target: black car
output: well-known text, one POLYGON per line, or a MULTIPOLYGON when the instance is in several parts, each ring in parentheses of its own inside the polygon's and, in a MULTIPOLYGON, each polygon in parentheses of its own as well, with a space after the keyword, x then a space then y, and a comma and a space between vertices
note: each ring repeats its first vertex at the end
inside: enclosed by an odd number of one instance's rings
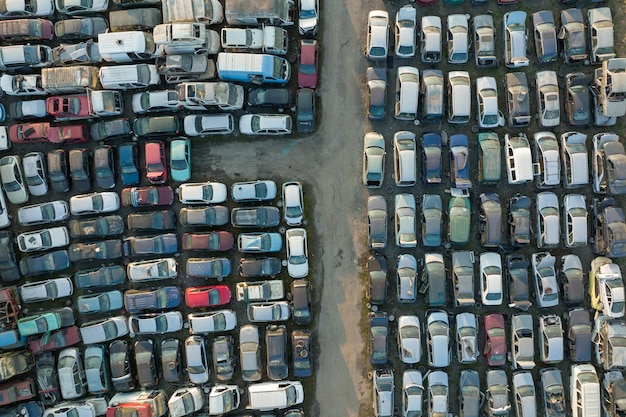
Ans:
POLYGON ((85 148, 78 149, 73 149, 69 151, 69 171, 74 189, 79 192, 87 192, 91 190, 91 179, 90 170, 89 151, 85 148))
POLYGON ((106 287, 118 285, 124 283, 126 279, 125 269, 119 265, 108 265, 110 266, 105 266, 95 269, 81 270, 75 273, 74 278, 77 288, 82 289, 98 287, 106 287))
POLYGON ((265 258, 241 258, 238 269, 241 277, 276 277, 281 271, 282 265, 280 259, 273 257, 269 257, 265 258))
POLYGON ((69 246, 68 250, 70 259, 72 262, 88 260, 112 260, 122 257, 122 244, 120 240, 116 239, 110 239, 112 240, 107 240, 90 243, 74 243, 69 246))
POLYGON ((530 263, 524 255, 518 254, 511 254, 506 256, 506 268, 509 286, 509 306, 517 308, 526 311, 531 305, 529 298, 529 275, 528 270, 530 263))
POLYGON ((286 353, 287 344, 286 327, 283 325, 268 325, 266 328, 266 334, 265 338, 267 353, 267 375, 272 380, 280 380, 285 379, 288 375, 288 369, 286 353))
POLYGON ((183 123, 180 117, 171 115, 173 116, 157 116, 137 118, 133 120, 133 135, 136 137, 151 137, 174 136, 182 134, 183 130, 183 123))
POLYGON ((180 381, 182 374, 181 343, 179 339, 166 339, 161 342, 161 359, 162 373, 164 381, 171 383, 180 381))
POLYGON ((186 207, 181 209, 179 213, 179 217, 181 225, 188 227, 213 226, 219 226, 227 224, 229 220, 229 210, 226 206, 216 205, 217 206, 199 207, 186 207))
POLYGON ((48 176, 52 190, 55 192, 63 193, 69 191, 70 185, 68 178, 68 171, 66 153, 63 149, 55 149, 47 153, 47 158, 48 176))
POLYGON ((109 346, 109 360, 111 372, 111 380, 116 390, 121 391, 127 391, 132 390, 135 386, 135 381, 132 374, 130 355, 130 347, 127 341, 123 340, 114 340, 109 346))
POLYGON ((312 133, 315 129, 315 92, 311 89, 304 88, 297 91, 297 100, 296 119, 297 131, 300 133, 312 133))
POLYGON ((69 255, 67 250, 56 250, 58 251, 49 252, 42 255, 38 255, 22 258, 19 265, 22 276, 31 276, 45 274, 62 271, 70 267, 71 266, 69 255))
POLYGON ((301 325, 307 325, 312 321, 311 300, 311 289, 309 281, 305 279, 297 279, 292 281, 291 288, 291 299, 290 306, 294 323, 301 325))
POLYGON ((371 255, 368 260, 368 271, 369 283, 367 290, 368 299, 371 304, 380 304, 385 302, 387 294, 387 271, 388 271, 386 258, 380 255, 371 255))
POLYGON ((148 338, 147 340, 140 340, 135 342, 134 347, 135 363, 137 371, 137 379, 140 387, 144 388, 154 386, 158 383, 158 377, 155 362, 154 341, 148 338))
POLYGON ((128 214, 127 220, 128 230, 171 230, 176 228, 176 221, 175 215, 172 211, 166 210, 161 211, 141 212, 128 214))
POLYGON ((113 151, 112 147, 108 145, 102 145, 95 148, 94 155, 94 171, 97 187, 104 189, 110 189, 115 187, 115 179, 114 168, 113 151))
POLYGON ((248 106, 268 106, 282 108, 291 106, 292 100, 291 91, 286 88, 253 88, 248 90, 248 106))
POLYGON ((69 233, 71 238, 96 237, 102 237, 118 235, 124 232, 124 222, 121 216, 117 215, 109 215, 91 219, 79 220, 72 220, 68 222, 69 233))
POLYGON ((168 233, 151 237, 136 237, 132 236, 124 239, 124 256, 147 255, 154 254, 158 255, 167 254, 172 254, 178 252, 178 244, 177 235, 174 233, 168 233))
POLYGON ((281 217, 279 209, 277 207, 267 206, 260 206, 256 207, 240 207, 234 208, 231 212, 231 222, 234 227, 246 227, 265 228, 278 226, 280 222, 281 217))
POLYGON ((90 136, 93 141, 103 141, 121 138, 130 135, 131 131, 131 126, 128 118, 119 118, 117 119, 107 120, 94 123, 90 128, 90 136))
POLYGON ((386 313, 382 312, 370 312, 369 327, 370 336, 369 339, 369 347, 370 361, 372 365, 380 365, 388 363, 388 349, 389 327, 389 319, 386 313))
POLYGON ((312 333, 308 330, 294 330, 291 335, 293 359, 293 374, 297 377, 306 377, 312 375, 312 364, 310 352, 312 343, 312 333))
POLYGON ((573 73, 567 74, 565 78, 565 109, 568 126, 586 126, 592 124, 591 103, 589 88, 591 78, 582 72, 573 73))
MULTIPOLYGON (((46 352, 37 356, 36 365, 36 369, 39 397, 44 405, 50 406, 55 404, 61 400, 55 357, 52 352, 46 352)), ((22 414, 16 414, 17 417, 22 414)))
POLYGON ((7 231, 0 231, 0 278, 6 282, 12 282, 20 279, 20 271, 17 265, 16 260, 15 252, 13 244, 14 241, 11 232, 7 231))

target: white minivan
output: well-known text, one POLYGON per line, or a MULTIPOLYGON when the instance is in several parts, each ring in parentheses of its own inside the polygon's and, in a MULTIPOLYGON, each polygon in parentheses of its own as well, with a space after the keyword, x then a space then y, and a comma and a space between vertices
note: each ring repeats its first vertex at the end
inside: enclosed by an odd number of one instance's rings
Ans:
POLYGON ((161 81, 155 65, 151 64, 135 64, 133 65, 125 65, 101 67, 99 72, 99 76, 102 87, 106 89, 112 89, 123 90, 147 87, 151 85, 157 85, 161 81))

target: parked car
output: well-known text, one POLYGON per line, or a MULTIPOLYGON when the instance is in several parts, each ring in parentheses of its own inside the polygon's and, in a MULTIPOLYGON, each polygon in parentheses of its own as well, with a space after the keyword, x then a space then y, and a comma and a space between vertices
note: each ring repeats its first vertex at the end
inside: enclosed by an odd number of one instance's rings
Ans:
POLYGON ((537 415, 537 403, 536 399, 534 381, 531 373, 527 371, 520 371, 513 374, 513 393, 515 400, 516 410, 517 416, 537 415))
POLYGON ((566 415, 565 396, 565 391, 562 379, 561 371, 555 368, 547 368, 540 371, 542 398, 542 400, 544 415, 562 416, 566 415))
POLYGON ((137 371, 137 380, 140 387, 145 388, 153 386, 158 383, 158 375, 156 367, 154 341, 150 339, 143 340, 139 340, 134 343, 135 367, 137 371))
POLYGON ((226 381, 232 378, 234 371, 233 341, 233 337, 229 335, 222 335, 216 337, 213 341, 212 349, 213 355, 213 365, 216 378, 219 381, 226 381))
POLYGON ((588 362, 591 360, 592 344, 592 328, 588 309, 579 307, 571 309, 567 312, 568 325, 567 330, 567 348, 570 360, 574 362, 588 362))
POLYGON ((238 250, 243 253, 260 253, 277 252, 281 250, 282 246, 282 237, 279 233, 269 232, 253 232, 249 233, 242 233, 238 235, 238 250))
POLYGON ((620 231, 626 226, 626 218, 622 209, 617 206, 617 202, 611 198, 606 198, 602 200, 594 199, 593 204, 594 216, 592 237, 594 237, 593 246, 593 253, 600 255, 605 255, 613 257, 622 257, 626 254, 623 237, 620 231))
POLYGON ((8 200, 13 204, 22 204, 27 202, 29 195, 20 162, 20 158, 18 156, 11 155, 5 156, 0 159, 0 177, 2 184, 2 188, 8 200))
POLYGON ((293 280, 291 286, 291 297, 290 308, 293 321, 297 324, 302 325, 308 325, 312 320, 312 315, 311 287, 309 281, 304 279, 293 280))
POLYGON ((173 338, 171 339, 166 339, 161 342, 160 356, 161 366, 161 371, 164 381, 169 383, 178 382, 181 380, 183 374, 181 348, 181 340, 173 338))
POLYGON ((505 83, 507 102, 507 118, 509 127, 521 127, 526 126, 531 122, 530 106, 529 89, 526 74, 522 72, 514 72, 505 74, 505 83))
POLYGON ((287 230, 285 235, 286 245, 287 267, 289 275, 293 278, 302 278, 307 276, 309 271, 308 257, 307 234, 305 228, 291 228, 287 230))
POLYGON ((21 274, 24 276, 33 276, 62 271, 70 267, 70 260, 67 250, 56 250, 40 255, 36 255, 20 259, 19 265, 21 274))
POLYGON ((557 126, 560 122, 560 104, 559 89, 557 75, 555 71, 541 71, 536 73, 536 84, 538 104, 539 122, 542 127, 552 127, 557 126))
POLYGON ((317 40, 311 39, 301 39, 299 43, 299 55, 300 53, 297 79, 298 77, 298 87, 303 88, 310 88, 314 89, 317 87, 318 69, 318 53, 319 53, 317 40))
POLYGON ((266 369, 268 377, 273 380, 282 380, 286 378, 288 374, 287 353, 287 338, 286 327, 283 325, 268 325, 266 328, 265 342, 267 351, 267 365, 266 369))
POLYGON ((384 120, 386 116, 386 112, 387 72, 385 68, 368 67, 366 71, 366 116, 371 120, 384 120))
POLYGON ((475 363, 479 355, 478 344, 478 322, 476 317, 473 313, 465 312, 456 315, 456 334, 457 356, 458 361, 462 363, 475 363))
POLYGON ((230 274, 231 268, 230 260, 226 258, 221 257, 219 258, 188 258, 186 265, 186 271, 188 276, 197 277, 222 279, 230 274))
POLYGON ((123 316, 114 316, 108 318, 96 320, 84 323, 80 327, 81 339, 86 344, 92 344, 105 342, 125 336, 129 331, 127 324, 127 319, 123 316))
MULTIPOLYGON (((428 69, 423 69, 420 88, 422 115, 420 121, 426 123, 435 123, 439 122, 443 119, 445 103, 444 96, 444 79, 442 70, 428 69)), ((439 135, 436 133, 426 133, 422 138, 430 134, 439 135)))
POLYGON ((592 64, 597 64, 609 59, 615 57, 614 44, 614 29, 612 16, 610 8, 606 7, 591 8, 587 12, 587 24, 590 42, 590 59, 592 64))
MULTIPOLYGON (((118 119, 105 120, 93 123, 90 128, 89 135, 93 141, 104 141, 127 137, 131 134, 131 126, 129 120, 126 118, 116 118, 118 119)), ((120 159, 120 166, 122 163, 120 159)))
POLYGON ((289 303, 285 301, 274 301, 268 302, 249 303, 247 306, 247 311, 248 319, 252 322, 285 321, 289 319, 290 315, 289 303))
POLYGON ((126 275, 123 268, 118 265, 109 265, 94 269, 82 270, 75 273, 74 277, 77 287, 82 289, 96 287, 104 287, 121 284, 125 281, 126 275))
POLYGON ((124 239, 123 245, 125 256, 134 256, 156 254, 156 255, 173 254, 178 251, 178 242, 176 234, 172 233, 166 233, 160 235, 149 237, 136 237, 132 236, 124 239))
POLYGON ((543 10, 532 14, 533 28, 535 47, 537 58, 540 64, 550 63, 556 61, 557 57, 557 39, 554 18, 552 12, 548 10, 543 10))
POLYGON ((394 217, 395 221, 395 242, 398 247, 414 247, 417 245, 416 232, 416 209, 415 198, 410 194, 397 194, 395 197, 395 213, 394 217))
POLYGON ((479 77, 476 81, 477 116, 477 120, 480 128, 495 128, 499 126, 504 126, 504 117, 499 109, 498 102, 498 97, 496 79, 493 77, 479 77))
POLYGON ((563 330, 560 316, 553 314, 549 314, 551 315, 539 316, 539 335, 540 357, 542 361, 547 364, 553 364, 562 361, 564 357, 563 346, 563 330))
POLYGON ((89 260, 108 260, 117 259, 122 256, 122 244, 120 240, 116 239, 111 239, 90 243, 75 243, 70 245, 68 249, 70 261, 75 262, 89 260))
POLYGON ((239 333, 239 340, 240 362, 242 370, 242 379, 245 381, 257 381, 261 379, 261 372, 262 364, 261 359, 258 327, 254 325, 249 324, 241 326, 239 333))
POLYGON ((387 12, 383 10, 371 10, 368 15, 367 45, 366 46, 365 56, 369 59, 374 60, 381 60, 386 59, 388 52, 389 36, 388 32, 389 28, 389 16, 387 12))
POLYGON ((119 195, 115 192, 101 192, 96 193, 77 195, 72 196, 69 201, 70 210, 72 215, 100 214, 112 212, 118 210, 120 206, 120 200, 119 195))
POLYGON ((428 364, 432 367, 447 367, 450 363, 451 358, 450 345, 450 328, 448 314, 442 310, 432 310, 427 313, 426 319, 427 323, 426 328, 426 344, 428 348, 428 364))
POLYGON ((176 191, 182 204, 210 204, 221 203, 225 201, 227 197, 227 190, 225 184, 221 183, 206 181, 208 182, 196 183, 185 183, 180 185, 176 191))
POLYGON ((84 351, 84 365, 87 388, 90 393, 97 395, 109 392, 111 388, 109 367, 106 364, 106 350, 104 345, 89 345, 84 351))
POLYGON ((438 63, 441 61, 442 53, 442 29, 441 18, 438 16, 422 16, 421 23, 420 40, 421 60, 425 63, 438 63))
MULTIPOLYGON (((54 405, 61 399, 55 355, 51 352, 47 352, 37 356, 36 369, 38 391, 41 401, 41 414, 37 415, 43 415, 43 405, 50 406, 54 405)), ((92 417, 95 412, 92 406, 85 404, 84 406, 91 409, 89 410, 90 414, 88 417, 92 417)), ((19 415, 20 411, 16 410, 14 414, 9 413, 5 416, 19 415)), ((48 409, 48 412, 55 413, 55 408, 48 409)), ((56 411, 62 411, 64 407, 56 407, 56 411)), ((34 402, 30 404, 38 404, 34 402)))
POLYGON ((185 340, 185 355, 187 372, 191 382, 195 384, 202 384, 208 382, 209 376, 208 359, 206 349, 205 338, 200 335, 196 335, 190 336, 185 340))
POLYGON ((534 330, 532 315, 524 313, 525 314, 516 314, 512 316, 511 331, 512 338, 511 342, 512 362, 514 368, 525 369, 532 369, 535 367, 534 354, 534 330))
POLYGON ((426 184, 439 184, 442 180, 442 143, 441 136, 437 133, 427 133, 422 136, 422 170, 424 182, 426 184))
POLYGON ((425 246, 437 246, 441 245, 441 226, 443 214, 443 208, 441 199, 439 195, 429 194, 425 194, 422 199, 421 231, 422 237, 422 244, 425 246))
POLYGON ((33 282, 29 282, 22 284, 19 288, 20 297, 23 302, 29 303, 53 300, 59 298, 70 297, 73 293, 73 288, 72 281, 66 277, 59 278, 49 279, 33 282))
POLYGON ((444 414, 449 410, 449 381, 448 374, 443 371, 433 371, 428 374, 428 397, 426 401, 428 410, 428 415, 432 417, 444 414))
POLYGON ((563 200, 563 228, 565 240, 565 246, 569 248, 573 247, 586 246, 588 237, 587 216, 586 201, 584 196, 579 194, 567 194, 563 200))
POLYGON ((261 88, 253 88, 249 89, 247 94, 248 100, 247 102, 248 106, 265 106, 281 108, 286 108, 291 106, 292 102, 291 90, 284 88, 261 88))
POLYGON ((186 250, 224 251, 230 251, 233 247, 233 236, 230 232, 222 231, 214 231, 216 232, 200 233, 184 233, 182 236, 182 249, 186 250))
POLYGON ((150 184, 164 184, 167 180, 167 165, 165 153, 165 147, 164 142, 159 141, 157 142, 149 142, 145 143, 144 151, 145 159, 146 178, 150 184))
POLYGON ((61 349, 65 347, 74 345, 79 343, 81 339, 78 328, 75 326, 70 326, 54 331, 45 334, 40 337, 39 336, 35 336, 28 339, 28 349, 34 354, 39 354, 47 351, 61 349))
POLYGON ((48 177, 52 190, 55 192, 63 193, 68 191, 70 187, 68 176, 68 169, 67 165, 66 152, 61 149, 55 149, 47 153, 47 159, 48 177))
POLYGON ((157 313, 144 313, 131 315, 128 319, 128 324, 131 334, 143 335, 150 334, 160 334, 176 332, 182 329, 183 322, 181 313, 177 311, 167 311, 169 312, 157 313))
POLYGON ((48 189, 45 166, 44 163, 44 155, 40 152, 30 152, 24 156, 22 162, 23 166, 24 180, 27 185, 30 195, 37 196, 42 196, 48 193, 48 189))
POLYGON ((531 306, 529 284, 529 277, 528 270, 530 263, 524 255, 518 254, 511 254, 506 256, 506 268, 509 286, 509 306, 521 309, 521 310, 526 311, 531 306))
POLYGON ((561 177, 558 142, 556 136, 551 132, 544 131, 533 134, 533 147, 535 159, 537 166, 538 175, 536 175, 538 188, 548 188, 560 185, 560 177, 561 177))
POLYGON ((18 267, 13 244, 14 241, 11 232, 7 231, 0 231, 0 279, 6 282, 13 282, 20 279, 20 270, 18 267))
POLYGON ((403 315, 398 318, 398 336, 397 344, 400 358, 403 363, 412 364, 418 363, 421 359, 422 349, 421 325, 418 317, 414 315, 403 315))
POLYGON ((562 257, 561 258, 560 280, 563 285, 563 289, 564 297, 566 302, 579 302, 583 300, 584 284, 584 275, 581 261, 577 255, 569 254, 562 257))
POLYGON ((592 260, 589 272, 589 291, 591 304, 591 308, 601 311, 604 316, 611 318, 620 318, 624 316, 626 301, 624 295, 624 283, 620 267, 610 259, 605 257, 597 257, 592 260))
POLYGON ((533 274, 535 278, 535 286, 537 303, 541 307, 553 307, 559 304, 559 289, 554 266, 555 264, 555 257, 548 252, 541 252, 532 254, 532 262, 533 274))
POLYGON ((498 313, 492 313, 484 316, 483 320, 484 338, 484 344, 483 353, 489 366, 501 366, 505 364, 507 356, 504 317, 498 313))
POLYGON ((309 88, 300 88, 296 94, 296 125, 298 133, 312 133, 315 129, 315 100, 316 96, 314 90, 309 88))
POLYGON ((170 186, 151 186, 144 187, 134 187, 121 189, 121 204, 127 207, 143 207, 168 206, 172 205, 174 192, 170 186))
POLYGON ((179 288, 172 285, 149 290, 147 289, 139 290, 133 289, 127 290, 124 294, 124 306, 127 312, 134 313, 151 310, 159 310, 175 308, 179 305, 182 297, 179 288))
POLYGON ((175 90, 157 90, 132 94, 132 109, 134 114, 141 114, 154 112, 167 111, 171 112, 180 110, 184 107, 179 99, 179 93, 175 90))
POLYGON ((273 200, 276 196, 277 188, 275 182, 270 180, 255 180, 257 181, 239 182, 234 183, 231 190, 232 198, 235 202, 251 202, 268 201, 273 200))
POLYGON ((59 226, 46 229, 22 233, 17 236, 18 249, 23 253, 47 250, 67 246, 70 240, 68 231, 65 226, 59 226))
POLYGON ((240 274, 243 278, 252 277, 275 277, 280 273, 282 265, 280 259, 273 257, 268 257, 264 258, 241 258, 238 269, 240 274))
POLYGON ((79 4, 71 0, 55 0, 55 5, 58 12, 72 16, 75 15, 89 14, 95 12, 102 12, 107 10, 108 6, 108 2, 105 0, 98 0, 91 2, 87 5, 79 4))
POLYGON ((371 365, 382 365, 387 363, 388 359, 388 348, 389 326, 389 320, 387 314, 383 312, 375 312, 370 313, 369 322, 369 354, 371 365))
POLYGON ((475 58, 476 66, 480 68, 488 68, 497 66, 498 60, 495 54, 495 28, 493 18, 490 14, 475 15, 472 22, 473 31, 475 58))
POLYGON ((113 154, 113 148, 108 145, 102 145, 95 148, 94 153, 94 174, 97 186, 104 189, 112 189, 115 185, 115 172, 113 154))
POLYGON ((130 348, 128 341, 122 340, 114 340, 109 346, 109 363, 111 371, 111 382, 116 390, 127 391, 132 389, 136 386, 131 367, 130 348))
POLYGON ((399 9, 396 15, 394 30, 395 34, 395 55, 399 58, 410 58, 415 55, 416 23, 417 25, 416 10, 412 5, 405 5, 399 9))
POLYGON ((140 183, 138 167, 137 146, 135 143, 125 143, 118 146, 118 159, 120 176, 122 184, 127 185, 135 185, 140 183))
POLYGON ((465 244, 469 241, 470 227, 471 206, 469 198, 463 196, 453 195, 450 200, 448 207, 448 239, 453 244, 465 244))
POLYGON ((478 416, 484 397, 480 390, 480 380, 478 372, 473 370, 462 370, 460 376, 459 401, 460 403, 459 408, 461 413, 465 416, 470 417, 474 417, 478 416))
POLYGON ((311 356, 312 342, 312 333, 308 330, 293 330, 291 334, 293 373, 295 377, 304 377, 311 376, 313 365, 311 356))
POLYGON ((469 151, 469 142, 467 136, 460 134, 455 134, 450 137, 450 178, 452 186, 458 189, 467 189, 472 187, 470 176, 469 151))
POLYGON ((584 18, 581 10, 576 8, 569 8, 571 9, 561 10, 560 15, 561 28, 558 34, 559 39, 562 39, 563 57, 565 63, 574 63, 581 62, 588 59, 584 18))
POLYGON ((384 249, 387 244, 387 207, 385 199, 381 196, 369 196, 367 205, 368 233, 368 244, 371 249, 384 249))
POLYGON ((108 215, 106 216, 101 216, 96 218, 80 220, 72 220, 68 222, 69 236, 73 238, 94 237, 104 237, 118 235, 124 232, 124 223, 122 217, 118 215, 108 215))
POLYGON ((408 369, 403 372, 402 381, 402 415, 407 417, 412 416, 421 416, 422 411, 424 396, 423 377, 420 371, 412 369, 408 369))
POLYGON ((177 276, 177 269, 178 265, 175 259, 171 258, 161 258, 152 260, 132 262, 128 264, 127 268, 130 281, 137 282, 157 280, 173 278, 177 276))
POLYGON ((567 124, 571 126, 589 126, 592 122, 592 118, 591 101, 589 89, 591 78, 581 72, 567 74, 565 78, 565 99, 564 104, 567 124))
POLYGON ((501 305, 503 300, 502 266, 500 255, 494 252, 485 252, 480 255, 480 282, 481 296, 483 305, 501 305))
POLYGON ((448 57, 448 63, 455 64, 462 64, 468 62, 469 48, 469 24, 467 15, 461 14, 452 14, 447 16, 447 27, 448 57))
POLYGON ((502 226, 502 218, 501 207, 498 195, 491 192, 480 194, 479 199, 480 200, 479 213, 480 226, 479 227, 481 244, 485 247, 494 247, 499 246, 501 242, 502 226))
POLYGON ((455 251, 452 252, 452 268, 451 272, 452 278, 452 283, 454 290, 454 300, 455 306, 467 306, 475 304, 474 283, 474 254, 468 251, 455 251))
POLYGON ((593 155, 592 160, 593 190, 597 193, 604 194, 608 192, 612 194, 621 194, 626 193, 626 188, 621 183, 623 182, 618 179, 623 177, 620 163, 611 162, 614 160, 619 161, 626 153, 624 150, 624 145, 619 141, 619 137, 614 133, 600 133, 593 136, 593 155))
POLYGON ((188 181, 191 177, 191 142, 188 138, 180 137, 170 141, 170 171, 172 179, 179 182, 188 181))
POLYGON ((529 61, 526 55, 527 44, 526 21, 527 13, 523 11, 514 11, 505 13, 503 18, 504 24, 503 33, 504 31, 504 56, 505 66, 509 68, 517 68, 529 65, 529 61))
POLYGON ((185 207, 180 209, 178 218, 182 226, 190 227, 207 226, 221 226, 227 224, 229 220, 229 209, 224 206, 214 205, 216 206, 198 207, 185 207))
POLYGON ((559 244, 560 236, 560 226, 559 203, 556 194, 549 192, 542 192, 537 194, 536 201, 536 226, 537 248, 548 248, 555 247, 559 244))
POLYGON ((81 314, 85 314, 106 313, 106 312, 120 310, 123 306, 123 297, 121 291, 116 290, 101 293, 89 294, 79 296, 77 299, 78 312, 81 314))
POLYGON ((239 120, 239 131, 245 135, 282 135, 291 134, 293 122, 291 116, 282 114, 243 114, 239 120))
POLYGON ((565 188, 576 188, 588 184, 589 180, 588 155, 586 142, 587 138, 586 134, 575 132, 568 132, 561 135, 561 158, 563 165, 563 182, 565 188))
POLYGON ((183 121, 180 117, 173 115, 169 115, 165 116, 154 116, 134 118, 132 125, 132 131, 135 138, 144 137, 149 138, 167 136, 177 136, 183 133, 183 121))
POLYGON ((205 307, 212 307, 224 305, 230 303, 231 299, 231 293, 230 288, 226 285, 210 285, 212 286, 189 287, 185 289, 185 302, 187 306, 192 308, 205 307))
POLYGON ((392 416, 394 408, 394 377, 392 368, 378 368, 373 371, 372 383, 373 391, 373 400, 374 416, 379 417, 392 416))
POLYGON ((511 240, 511 244, 515 246, 525 245, 530 243, 531 234, 532 232, 531 228, 530 211, 531 200, 527 196, 523 196, 518 193, 512 196, 509 202, 509 225, 511 240))
POLYGON ((68 400, 81 397, 86 394, 86 383, 84 370, 79 349, 75 347, 64 348, 59 354, 58 359, 58 370, 59 382, 62 398, 68 400))

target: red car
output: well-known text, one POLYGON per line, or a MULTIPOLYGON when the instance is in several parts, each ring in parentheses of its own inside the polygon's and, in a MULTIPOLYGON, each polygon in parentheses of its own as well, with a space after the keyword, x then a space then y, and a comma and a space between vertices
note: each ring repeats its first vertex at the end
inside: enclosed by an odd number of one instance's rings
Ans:
POLYGON ((192 308, 199 307, 210 307, 224 305, 229 303, 231 299, 231 293, 230 288, 226 285, 215 285, 211 286, 190 287, 185 290, 185 301, 187 306, 192 308))
POLYGON ((172 188, 169 186, 148 186, 146 187, 135 187, 122 189, 121 194, 121 200, 123 206, 130 207, 159 206, 168 206, 172 204, 174 195, 172 188))
POLYGON ((30 351, 34 354, 41 353, 47 351, 60 349, 77 344, 81 341, 78 327, 74 326, 63 328, 45 335, 29 338, 28 345, 30 351))
POLYGON ((6 405, 21 401, 27 400, 34 397, 37 392, 33 378, 28 378, 23 380, 10 382, 6 384, 0 385, 0 405, 6 405))
POLYGON ((184 233, 182 237, 182 244, 183 250, 197 250, 220 251, 227 251, 233 248, 234 239, 232 233, 224 231, 214 231, 216 232, 202 233, 184 233))
POLYGON ((416 0, 418 4, 423 5, 430 5, 435 3, 437 1, 435 0, 416 0))
POLYGON ((148 417, 152 417, 153 415, 152 409, 150 403, 130 403, 126 404, 121 404, 114 406, 108 407, 106 413, 106 417, 127 416, 148 417))
POLYGON ((46 99, 46 109, 49 115, 58 120, 70 120, 83 119, 92 117, 89 110, 88 95, 53 96, 46 99))
POLYGON ((83 143, 88 141, 89 135, 87 127, 83 125, 68 125, 64 126, 50 126, 46 134, 47 138, 49 142, 59 144, 66 144, 83 143))
POLYGON ((488 366, 500 366, 505 364, 507 355, 505 329, 504 315, 495 313, 484 316, 484 325, 483 325, 485 336, 484 338, 485 342, 483 352, 486 358, 488 366))
POLYGON ((317 82, 317 72, 318 44, 317 40, 307 39, 300 40, 300 58, 298 76, 298 86, 308 88, 316 88, 317 82))
POLYGON ((9 131, 9 139, 14 143, 27 143, 48 142, 47 133, 50 128, 50 123, 46 122, 37 122, 33 123, 23 123, 10 126, 9 131))
POLYGON ((146 177, 151 184, 162 184, 166 182, 167 178, 167 172, 165 150, 164 142, 159 141, 157 142, 149 142, 145 144, 146 177))

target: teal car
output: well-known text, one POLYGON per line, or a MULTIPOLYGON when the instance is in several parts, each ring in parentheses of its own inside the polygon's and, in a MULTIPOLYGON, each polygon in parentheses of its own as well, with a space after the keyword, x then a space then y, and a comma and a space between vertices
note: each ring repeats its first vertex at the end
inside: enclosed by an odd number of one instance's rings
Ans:
POLYGON ((189 180, 191 177, 191 155, 190 140, 182 137, 174 139, 170 144, 170 163, 171 177, 174 181, 183 182, 189 180))
POLYGON ((54 309, 46 312, 25 317, 18 320, 18 330, 21 336, 27 336, 45 333, 64 327, 73 325, 75 321, 73 311, 72 309, 68 307, 58 309, 54 309))

